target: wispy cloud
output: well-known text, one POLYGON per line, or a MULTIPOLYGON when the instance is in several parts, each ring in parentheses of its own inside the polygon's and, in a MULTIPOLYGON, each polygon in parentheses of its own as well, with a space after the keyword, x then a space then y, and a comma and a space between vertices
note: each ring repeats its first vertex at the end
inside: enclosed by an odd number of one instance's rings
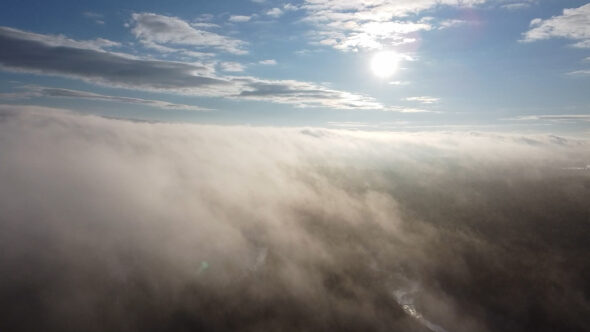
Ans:
POLYGON ((505 120, 529 121, 543 121, 541 120, 550 121, 557 121, 562 122, 560 121, 577 122, 581 121, 584 122, 590 122, 590 114, 550 114, 548 115, 534 115, 520 116, 507 119, 505 120))
MULTIPOLYGON (((105 51, 109 49, 121 46, 121 43, 102 38, 98 38, 91 40, 75 40, 62 35, 40 34, 7 27, 0 26, 0 36, 4 35, 12 38, 36 42, 49 47, 67 47, 79 49, 86 49, 98 51, 105 51)), ((5 50, 7 53, 11 50, 5 50)))
POLYGON ((566 73, 569 75, 576 76, 585 76, 590 75, 590 69, 585 69, 583 70, 577 70, 566 73))
POLYGON ((92 20, 96 23, 101 25, 105 24, 104 20, 103 19, 104 16, 103 15, 99 13, 91 12, 88 11, 83 13, 83 15, 87 18, 92 20))
POLYGON ((228 20, 231 22, 238 23, 247 22, 251 20, 252 16, 242 15, 231 15, 228 20))
POLYGON ((185 21, 177 17, 167 16, 150 13, 133 13, 131 20, 132 31, 137 39, 147 47, 151 47, 157 49, 162 46, 166 47, 183 46, 189 46, 204 49, 214 49, 220 51, 237 54, 244 54, 248 52, 244 49, 246 42, 204 30, 197 29, 185 21))
POLYGON ((268 59, 266 60, 262 60, 258 62, 259 64, 266 65, 275 65, 277 64, 276 60, 272 59, 268 59))
POLYGON ((440 101, 440 98, 433 97, 427 96, 415 96, 413 97, 408 97, 404 99, 407 101, 413 101, 418 102, 424 104, 432 104, 436 103, 440 101))
POLYGON ((102 101, 122 103, 141 105, 151 107, 169 110, 205 111, 211 111, 212 109, 191 105, 174 103, 160 100, 156 100, 119 96, 106 95, 77 90, 59 88, 36 86, 25 86, 20 88, 22 91, 11 93, 0 93, 0 100, 5 99, 26 99, 40 97, 63 98, 69 98, 102 101))
POLYGON ((571 46, 582 48, 590 48, 590 3, 577 8, 564 9, 562 15, 552 17, 548 19, 544 19, 536 18, 530 22, 531 29, 524 33, 522 41, 529 42, 554 38, 565 38, 578 41, 571 46))

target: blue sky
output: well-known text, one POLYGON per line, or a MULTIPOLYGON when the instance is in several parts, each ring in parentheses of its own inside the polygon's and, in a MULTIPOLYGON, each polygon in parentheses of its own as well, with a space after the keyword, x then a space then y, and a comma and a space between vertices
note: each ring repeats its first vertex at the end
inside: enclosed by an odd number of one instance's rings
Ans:
POLYGON ((0 103, 64 108, 108 116, 150 120, 210 123, 379 129, 473 128, 499 130, 587 131, 590 123, 590 4, 586 1, 552 0, 373 0, 245 1, 53 1, 3 0, 0 6, 0 103))

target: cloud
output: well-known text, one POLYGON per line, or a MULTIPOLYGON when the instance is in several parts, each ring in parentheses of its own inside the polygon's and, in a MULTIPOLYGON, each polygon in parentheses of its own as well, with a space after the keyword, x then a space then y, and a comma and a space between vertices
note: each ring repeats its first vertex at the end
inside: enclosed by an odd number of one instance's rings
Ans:
POLYGON ((519 3, 514 3, 500 5, 502 6, 500 7, 508 10, 518 10, 526 8, 529 8, 531 5, 531 3, 527 2, 521 2, 519 3))
POLYGON ((102 25, 106 24, 105 23, 103 19, 104 15, 98 13, 92 12, 87 11, 82 14, 87 18, 91 19, 92 20, 96 23, 102 25))
POLYGON ((266 15, 276 18, 277 18, 283 15, 284 11, 279 8, 276 7, 271 9, 266 12, 266 15))
POLYGON ((7 68, 43 74, 50 74, 78 78, 86 81, 108 85, 137 89, 156 90, 180 89, 198 91, 204 94, 216 87, 232 85, 226 80, 211 76, 211 69, 203 65, 153 60, 138 59, 113 53, 95 50, 94 48, 82 48, 71 46, 56 45, 40 40, 36 36, 44 36, 7 28, 0 28, 0 63, 7 68))
POLYGON ((22 107, 1 106, 0 117, 0 245, 2 261, 0 268, 0 328, 6 330, 83 331, 127 330, 280 331, 426 331, 430 329, 462 332, 583 330, 589 301, 582 295, 586 287, 588 240, 588 171, 572 170, 563 167, 589 164, 588 141, 553 136, 468 133, 373 133, 315 128, 263 128, 132 122, 22 107))
POLYGON ((577 76, 585 76, 590 75, 590 69, 585 69, 587 70, 579 70, 573 71, 568 73, 568 75, 577 76))
POLYGON ((241 15, 231 15, 228 20, 231 22, 237 23, 246 22, 250 21, 252 17, 251 16, 241 15))
POLYGON ((449 20, 444 20, 439 23, 439 28, 440 30, 448 28, 456 27, 468 24, 470 23, 469 21, 457 19, 447 19, 449 20))
POLYGON ((531 29, 523 34, 522 42, 530 42, 555 38, 563 38, 572 39, 578 41, 571 46, 582 48, 590 48, 590 3, 577 8, 564 9, 562 15, 552 17, 545 20, 537 18, 530 22, 531 29))
POLYGON ((246 42, 224 36, 211 32, 197 29, 185 21, 175 17, 160 15, 152 13, 134 13, 131 18, 132 22, 132 31, 137 39, 147 47, 157 48, 161 46, 169 47, 172 46, 188 46, 207 49, 214 49, 220 51, 236 54, 246 54, 245 46, 246 42))
POLYGON ((405 43, 413 38, 408 38, 409 35, 433 29, 432 24, 422 20, 409 18, 411 15, 443 5, 454 6, 471 6, 483 3, 486 0, 431 0, 411 1, 407 0, 397 1, 374 0, 364 1, 308 0, 300 7, 306 10, 307 14, 305 21, 314 25, 318 30, 312 33, 314 41, 322 45, 327 45, 343 51, 356 51, 366 49, 380 49, 405 43))
POLYGON ((219 65, 222 71, 229 72, 242 72, 245 70, 245 66, 243 64, 235 62, 221 62, 219 65))
POLYGON ((118 42, 117 42, 102 38, 98 38, 93 40, 75 40, 62 35, 39 34, 16 29, 0 26, 0 34, 4 36, 9 36, 16 39, 28 40, 40 43, 46 46, 55 47, 67 47, 79 49, 86 49, 98 51, 104 51, 107 49, 114 48, 122 45, 118 42))
POLYGON ((376 110, 400 112, 423 112, 423 110, 383 105, 371 97, 328 88, 314 83, 291 80, 263 80, 252 77, 237 77, 233 80, 243 84, 244 90, 232 97, 236 98, 276 102, 274 103, 291 104, 302 108, 313 107, 330 108, 334 109, 367 110, 376 110))
MULTIPOLYGON (((346 109, 400 111, 417 111, 399 107, 383 105, 371 97, 330 88, 314 83, 291 80, 268 80, 246 76, 218 76, 211 65, 193 62, 189 63, 135 58, 121 54, 80 48, 52 46, 38 40, 37 35, 31 34, 8 28, 0 28, 0 64, 6 69, 49 75, 56 75, 84 80, 92 83, 138 90, 154 91, 197 96, 206 96, 255 100, 294 105, 298 107, 324 107, 336 109, 346 109)), ((234 65, 233 70, 240 68, 234 65)))
POLYGON ((0 100, 5 99, 25 99, 41 97, 64 98, 69 98, 93 100, 141 105, 163 109, 172 110, 203 111, 211 111, 211 109, 201 107, 193 105, 180 104, 159 100, 154 100, 139 98, 106 95, 77 90, 58 88, 35 86, 25 86, 21 88, 24 91, 13 93, 0 93, 0 100))
POLYGON ((266 65, 275 65, 277 64, 276 60, 272 59, 265 59, 267 60, 262 60, 258 62, 259 64, 266 65))
POLYGON ((433 97, 427 96, 417 96, 413 97, 408 97, 404 99, 407 101, 415 101, 424 104, 432 104, 436 103, 440 101, 440 98, 433 97))
POLYGON ((547 121, 556 121, 560 122, 564 121, 571 122, 590 122, 590 115, 586 114, 551 114, 547 115, 537 115, 521 116, 513 118, 507 120, 531 121, 538 121, 542 120, 547 121))
POLYGON ((286 3, 283 7, 284 10, 287 11, 296 11, 300 9, 299 6, 295 5, 291 3, 286 3))

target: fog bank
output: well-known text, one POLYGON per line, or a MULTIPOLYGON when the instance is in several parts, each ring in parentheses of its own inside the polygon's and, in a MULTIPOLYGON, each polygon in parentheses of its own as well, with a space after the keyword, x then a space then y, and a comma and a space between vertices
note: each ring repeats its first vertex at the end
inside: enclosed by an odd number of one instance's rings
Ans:
POLYGON ((485 133, 389 133, 333 130, 313 128, 234 127, 134 122, 41 109, 26 111, 0 107, 0 331, 468 331, 587 331, 590 308, 590 203, 590 144, 586 140, 544 135, 516 135, 485 133))

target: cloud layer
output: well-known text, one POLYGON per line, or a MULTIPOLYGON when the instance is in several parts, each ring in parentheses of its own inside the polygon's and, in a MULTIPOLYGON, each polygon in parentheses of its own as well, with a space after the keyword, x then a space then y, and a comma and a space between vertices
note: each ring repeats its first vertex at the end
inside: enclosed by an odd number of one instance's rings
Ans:
MULTIPOLYGON (((408 112, 422 111, 384 105, 367 96, 329 88, 319 84, 292 80, 268 80, 247 76, 220 76, 215 71, 214 66, 200 63, 189 63, 138 58, 94 48, 84 48, 85 42, 69 41, 55 45, 53 37, 4 27, 0 27, 0 64, 7 69, 80 79, 92 83, 131 89, 185 94, 199 96, 208 96, 265 101, 287 104, 293 104, 299 107, 319 107, 337 109, 379 110, 408 112)), ((233 71, 244 68, 238 63, 221 63, 222 69, 233 71)))
POLYGON ((582 330, 587 326, 588 298, 588 230, 590 176, 584 166, 590 159, 587 141, 551 136, 522 136, 468 133, 368 133, 306 128, 257 128, 138 123, 36 109, 1 106, 0 111, 0 303, 1 330, 90 331, 120 330, 235 331, 303 330, 374 331, 524 331, 582 330))

